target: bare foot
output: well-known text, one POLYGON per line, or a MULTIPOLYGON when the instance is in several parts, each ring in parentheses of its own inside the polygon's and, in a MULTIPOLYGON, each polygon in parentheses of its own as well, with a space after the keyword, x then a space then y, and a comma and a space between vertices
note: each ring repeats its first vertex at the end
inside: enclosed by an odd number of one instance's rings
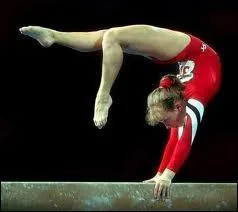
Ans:
POLYGON ((106 124, 108 115, 109 109, 112 103, 112 99, 110 95, 97 95, 95 103, 94 114, 94 118, 93 118, 96 128, 97 126, 100 130, 106 124))
POLYGON ((37 26, 26 26, 28 27, 23 27, 18 30, 23 34, 33 38, 34 39, 36 39, 42 46, 46 47, 50 47, 54 42, 54 30, 47 28, 45 28, 37 26))

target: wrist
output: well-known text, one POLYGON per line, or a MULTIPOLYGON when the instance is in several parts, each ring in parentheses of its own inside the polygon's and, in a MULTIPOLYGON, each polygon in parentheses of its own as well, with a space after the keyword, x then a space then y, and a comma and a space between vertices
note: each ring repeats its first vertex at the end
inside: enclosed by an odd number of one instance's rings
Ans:
POLYGON ((176 173, 171 170, 166 168, 162 174, 161 177, 162 179, 166 179, 172 181, 172 180, 174 177, 176 173))
POLYGON ((157 172, 156 174, 156 178, 157 177, 161 176, 162 173, 161 172, 157 172))

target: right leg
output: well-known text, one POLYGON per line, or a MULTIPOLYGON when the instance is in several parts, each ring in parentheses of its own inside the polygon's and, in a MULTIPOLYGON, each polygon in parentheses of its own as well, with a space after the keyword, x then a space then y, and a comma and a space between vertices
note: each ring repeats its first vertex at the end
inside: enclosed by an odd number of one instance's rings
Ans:
POLYGON ((19 29, 21 33, 30 37, 37 40, 41 45, 45 47, 49 47, 53 44, 55 43, 81 52, 89 52, 99 50, 103 49, 102 48, 102 42, 104 33, 108 30, 105 30, 107 29, 88 32, 64 32, 53 30, 53 29, 36 26, 30 26, 26 27, 23 27, 19 29))

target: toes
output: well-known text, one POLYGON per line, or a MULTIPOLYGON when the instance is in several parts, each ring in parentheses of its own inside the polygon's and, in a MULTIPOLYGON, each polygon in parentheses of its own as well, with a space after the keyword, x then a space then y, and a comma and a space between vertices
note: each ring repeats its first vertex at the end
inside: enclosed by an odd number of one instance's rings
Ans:
POLYGON ((30 31, 30 27, 23 27, 18 30, 23 34, 25 34, 29 32, 30 31))
POLYGON ((19 30, 22 34, 25 34, 29 33, 34 29, 33 26, 29 26, 25 27, 21 27, 19 30))
POLYGON ((104 127, 106 123, 106 120, 94 120, 95 126, 100 129, 104 127))
POLYGON ((99 121, 97 125, 97 126, 100 130, 104 125, 103 121, 99 121))
POLYGON ((22 32, 25 32, 30 28, 28 27, 23 27, 19 29, 21 33, 22 32))
POLYGON ((18 30, 22 33, 24 33, 24 27, 23 27, 18 30))

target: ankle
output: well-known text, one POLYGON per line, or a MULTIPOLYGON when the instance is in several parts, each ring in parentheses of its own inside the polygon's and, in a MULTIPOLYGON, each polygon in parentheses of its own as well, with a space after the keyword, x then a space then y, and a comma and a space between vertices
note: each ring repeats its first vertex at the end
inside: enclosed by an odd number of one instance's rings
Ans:
POLYGON ((100 86, 97 93, 97 96, 101 96, 106 98, 107 96, 107 99, 110 95, 110 91, 107 91, 109 90, 100 86))
POLYGON ((64 32, 56 31, 57 30, 52 30, 51 33, 54 44, 55 43, 60 42, 58 41, 62 40, 63 35, 64 37, 64 32))
POLYGON ((97 99, 105 99, 105 100, 109 98, 110 98, 110 97, 109 93, 103 92, 98 92, 97 95, 97 99))

